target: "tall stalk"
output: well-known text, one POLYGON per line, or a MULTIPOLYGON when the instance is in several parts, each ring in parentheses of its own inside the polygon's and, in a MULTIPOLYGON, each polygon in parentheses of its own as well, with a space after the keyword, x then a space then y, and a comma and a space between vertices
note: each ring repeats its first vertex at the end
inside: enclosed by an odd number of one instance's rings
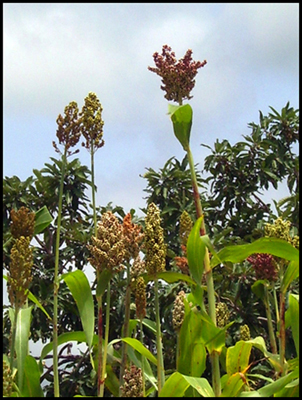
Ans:
MULTIPOLYGON (((141 355, 141 361, 142 379, 143 393, 143 397, 145 397, 145 382, 144 369, 144 365, 145 359, 143 355, 141 355)), ((143 346, 143 330, 142 319, 139 320, 140 332, 140 341, 143 346)))
POLYGON ((62 166, 60 183, 59 190, 59 197, 58 212, 57 223, 56 238, 55 259, 54 282, 54 302, 53 313, 54 311, 53 320, 53 362, 54 384, 54 397, 60 397, 59 386, 58 360, 58 297, 59 285, 60 283, 58 274, 59 262, 59 257, 60 235, 61 225, 62 203, 63 195, 64 179, 67 160, 67 146, 65 146, 64 153, 62 157, 62 166))
MULTIPOLYGON (((216 317, 215 296, 213 279, 208 250, 206 247, 206 250, 204 260, 204 271, 206 279, 207 287, 208 301, 209 311, 209 315, 215 325, 216 325, 216 317)), ((203 215, 198 188, 193 158, 189 145, 187 148, 187 154, 191 173, 193 192, 194 199, 197 217, 198 219, 203 215)), ((215 350, 210 355, 211 362, 212 368, 212 384, 215 396, 220 396, 221 392, 220 376, 219 355, 215 350)), ((200 232, 201 237, 206 234, 204 220, 203 218, 201 225, 200 232)))
POLYGON ((270 307, 268 292, 267 287, 264 287, 264 297, 263 301, 265 306, 266 315, 267 319, 269 336, 271 348, 271 350, 273 354, 277 354, 277 347, 272 320, 271 312, 270 307))
MULTIPOLYGON (((126 285, 125 304, 125 317, 122 335, 123 339, 124 338, 129 336, 129 331, 130 309, 131 297, 130 276, 130 266, 128 262, 127 265, 127 281, 126 285)), ((123 340, 122 345, 121 365, 120 369, 119 386, 119 394, 120 398, 122 393, 121 389, 123 382, 123 374, 124 376, 127 360, 127 344, 123 340)))
POLYGON ((165 377, 162 348, 162 336, 161 332, 160 313, 159 305, 158 284, 158 280, 157 276, 154 280, 155 302, 156 324, 156 333, 157 355, 157 365, 158 391, 158 395, 159 395, 163 386, 165 382, 165 377))

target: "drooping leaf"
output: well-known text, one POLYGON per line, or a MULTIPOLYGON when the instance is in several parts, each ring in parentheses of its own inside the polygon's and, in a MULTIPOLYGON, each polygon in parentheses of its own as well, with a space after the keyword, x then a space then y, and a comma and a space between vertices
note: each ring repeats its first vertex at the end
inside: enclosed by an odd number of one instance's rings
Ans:
POLYGON ((291 261, 299 262, 299 251, 288 242, 281 239, 274 238, 270 237, 263 237, 250 244, 239 245, 235 245, 227 246, 218 252, 218 254, 212 257, 210 263, 212 267, 217 265, 222 262, 228 262, 237 263, 241 262, 245 259, 252 254, 257 253, 265 253, 273 255, 291 261))
POLYGON ((245 371, 249 364, 249 360, 252 347, 252 343, 247 341, 239 340, 235 345, 228 348, 226 355, 226 361, 227 375, 231 376, 236 373, 245 371))
POLYGON ((154 364, 157 365, 157 360, 149 350, 139 341, 137 339, 126 337, 127 338, 116 339, 112 340, 108 345, 109 346, 119 342, 119 341, 123 341, 128 344, 141 354, 144 356, 154 364))
POLYGON ((285 294, 291 282, 298 278, 299 274, 299 261, 294 260, 292 261, 291 261, 287 267, 283 278, 281 284, 281 289, 284 294, 285 294))
POLYGON ((288 308, 285 313, 285 326, 286 328, 291 327, 292 334, 295 345, 295 346, 298 358, 299 356, 299 295, 297 295, 290 293, 289 296, 289 303, 288 308))
POLYGON ((192 118, 193 112, 191 106, 187 104, 179 106, 175 106, 170 104, 168 106, 168 113, 172 119, 174 133, 176 137, 182 145, 184 150, 187 151, 189 147, 191 127, 192 125, 192 118))
POLYGON ((48 226, 49 226, 53 219, 48 210, 46 206, 43 206, 42 208, 38 210, 35 214, 35 218, 34 235, 36 235, 44 231, 44 229, 48 226))
POLYGON ((79 270, 76 270, 69 273, 62 275, 62 279, 64 280, 73 296, 77 305, 79 312, 84 332, 85 332, 87 342, 89 347, 91 347, 93 338, 94 330, 94 306, 93 299, 90 286, 87 278, 83 271, 79 270))
POLYGON ((184 375, 178 372, 174 372, 166 381, 158 397, 183 397, 185 393, 189 386, 191 386, 198 391, 199 395, 200 393, 202 397, 215 397, 213 390, 207 379, 198 377, 192 377, 184 375))

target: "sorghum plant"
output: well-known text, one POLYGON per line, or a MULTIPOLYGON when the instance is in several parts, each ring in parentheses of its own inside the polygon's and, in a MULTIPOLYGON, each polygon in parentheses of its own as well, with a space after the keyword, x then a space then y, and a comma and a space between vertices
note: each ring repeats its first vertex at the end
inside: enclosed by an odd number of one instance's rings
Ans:
POLYGON ((62 167, 59 191, 57 225, 56 244, 55 261, 54 282, 54 304, 53 327, 53 350, 54 394, 55 398, 60 396, 59 389, 58 360, 57 347, 58 349, 58 328, 57 324, 58 310, 58 304, 59 278, 58 274, 59 264, 59 254, 60 240, 61 220, 62 208, 63 190, 67 157, 72 155, 78 153, 79 149, 73 151, 69 149, 76 146, 80 139, 80 119, 78 115, 78 107, 76 102, 70 102, 68 106, 65 107, 64 113, 65 113, 64 117, 60 114, 56 121, 58 126, 56 134, 60 144, 64 146, 63 155, 54 141, 53 142, 53 146, 56 152, 62 154, 62 167))
MULTIPOLYGON (((177 62, 175 55, 170 46, 164 45, 162 49, 162 54, 155 52, 153 56, 156 68, 148 67, 148 69, 162 77, 163 86, 160 88, 166 92, 165 99, 177 102, 180 106, 175 106, 169 105, 169 111, 173 125, 174 133, 186 152, 188 157, 192 180, 192 185, 197 218, 201 218, 203 214, 196 176, 194 162, 189 143, 192 123, 192 110, 189 104, 182 105, 184 99, 191 99, 190 93, 196 83, 194 79, 199 69, 207 64, 206 59, 202 62, 192 60, 192 49, 188 50, 184 57, 177 62)), ((209 314, 214 324, 216 325, 216 318, 214 288, 213 280, 208 250, 206 247, 204 259, 204 269, 206 277, 208 294, 209 314)), ((221 391, 220 386, 219 355, 215 351, 209 356, 211 357, 213 373, 212 376, 215 394, 219 396, 221 391)), ((200 234, 202 236, 206 234, 204 220, 201 219, 200 234)))

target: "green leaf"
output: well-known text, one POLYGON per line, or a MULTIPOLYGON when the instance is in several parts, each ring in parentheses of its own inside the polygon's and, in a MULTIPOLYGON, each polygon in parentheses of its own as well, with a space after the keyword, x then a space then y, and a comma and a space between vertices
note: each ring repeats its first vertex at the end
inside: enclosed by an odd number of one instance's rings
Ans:
POLYGON ((249 361, 252 345, 250 342, 241 340, 236 343, 235 346, 232 346, 227 349, 226 357, 226 361, 227 375, 231 376, 236 373, 245 371, 249 364, 249 361))
POLYGON ((240 374, 241 373, 236 373, 230 376, 229 376, 227 381, 224 386, 221 395, 221 397, 238 397, 245 383, 242 378, 240 374))
POLYGON ((24 382, 22 392, 22 397, 44 397, 44 394, 40 384, 40 379, 41 373, 37 362, 33 356, 27 355, 25 359, 24 366, 24 382))
POLYGON ((136 339, 127 337, 125 338, 112 340, 108 345, 109 346, 119 342, 119 341, 123 341, 128 344, 136 350, 141 354, 151 361, 153 364, 157 365, 157 360, 149 350, 145 347, 144 347, 142 343, 136 339))
POLYGON ((62 279, 64 280, 72 294, 77 305, 79 312, 83 328, 89 348, 91 348, 92 344, 93 337, 94 331, 94 306, 93 299, 90 286, 87 278, 83 271, 79 270, 76 270, 69 273, 62 275, 62 279))
POLYGON ((286 269, 284 276, 281 283, 281 291, 285 294, 291 282, 298 278, 299 274, 299 261, 291 261, 286 269))
POLYGON ((49 226, 53 219, 48 210, 46 206, 43 206, 42 208, 38 210, 35 214, 35 218, 34 235, 36 235, 40 233, 48 226, 49 226))
POLYGON ((256 295, 259 299, 263 300, 265 293, 265 286, 269 285, 268 284, 265 280, 257 280, 252 286, 251 288, 252 290, 256 295))
MULTIPOLYGON (((180 280, 187 282, 194 285, 196 284, 192 278, 187 275, 181 273, 170 271, 164 271, 166 272, 161 272, 157 274, 157 278, 165 281, 168 283, 173 283, 180 280)), ((145 273, 141 275, 143 277, 146 284, 150 281, 154 280, 154 275, 149 275, 145 273)))
POLYGON ((190 386, 197 390, 199 394, 204 397, 216 397, 213 390, 207 379, 198 377, 192 377, 181 374, 178 372, 174 372, 166 381, 158 397, 183 397, 185 393, 189 386, 190 386))
POLYGON ((106 370, 107 376, 105 380, 105 385, 113 395, 115 397, 119 397, 119 380, 113 370, 111 365, 107 364, 106 366, 106 370))
POLYGON ((179 347, 178 372, 191 376, 201 376, 204 371, 206 367, 206 352, 201 332, 201 319, 199 314, 192 311, 190 311, 188 315, 184 318, 179 334, 179 347))
POLYGON ((187 151, 189 147, 190 135, 192 123, 192 116, 193 112, 191 106, 188 104, 179 106, 175 106, 170 104, 168 106, 168 114, 170 115, 173 125, 174 133, 176 137, 182 145, 184 150, 187 151))
MULTIPOLYGON (((27 289, 26 292, 27 296, 28 294, 28 299, 35 303, 44 313, 47 317, 47 318, 51 320, 51 318, 47 312, 35 296, 27 289)), ((6 275, 3 275, 3 277, 5 280, 9 280, 8 279, 6 275)))
MULTIPOLYGON (((17 358, 18 380, 18 385, 20 389, 23 387, 24 370, 25 360, 28 353, 28 345, 30 330, 31 314, 33 306, 29 307, 20 309, 17 316, 16 334, 15 343, 15 349, 17 358)), ((15 318, 15 311, 10 308, 10 316, 13 324, 13 318, 15 318)))
POLYGON ((250 244, 238 245, 234 245, 228 246, 219 251, 217 255, 214 255, 211 259, 210 263, 212 267, 213 267, 222 262, 228 262, 237 263, 241 262, 245 259, 252 254, 257 253, 265 253, 280 257, 285 259, 291 261, 299 262, 299 251, 293 246, 285 240, 269 237, 263 237, 250 244))
POLYGON ((289 296, 289 303, 288 308, 285 313, 285 326, 286 328, 291 327, 292 334, 295 345, 295 346, 298 358, 299 356, 299 295, 297 295, 290 293, 289 296))
POLYGON ((200 230, 201 224, 203 220, 203 215, 195 223, 189 235, 187 243, 187 255, 190 272, 192 277, 197 284, 201 286, 201 282, 204 268, 205 246, 204 242, 201 239, 200 234, 200 230))
POLYGON ((109 282, 112 277, 113 274, 112 273, 109 269, 105 268, 101 273, 99 276, 98 283, 97 281, 96 295, 97 297, 102 296, 107 288, 109 282))
MULTIPOLYGON (((84 331, 76 331, 74 332, 69 332, 61 334, 58 338, 58 346, 65 343, 72 341, 81 342, 87 343, 88 346, 86 335, 84 331)), ((44 359, 47 354, 53 350, 53 342, 51 342, 46 345, 43 348, 41 353, 40 360, 41 361, 44 359)), ((93 337, 92 345, 96 345, 98 342, 98 336, 95 334, 93 337)))

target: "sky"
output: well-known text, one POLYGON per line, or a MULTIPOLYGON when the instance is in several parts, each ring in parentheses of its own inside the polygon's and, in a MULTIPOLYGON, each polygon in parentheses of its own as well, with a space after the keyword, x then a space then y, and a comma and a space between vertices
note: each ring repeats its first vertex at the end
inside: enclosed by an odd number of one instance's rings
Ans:
MULTIPOLYGON (((76 101, 81 109, 89 92, 96 93, 103 107, 104 135, 105 145, 95 153, 95 179, 98 189, 96 199, 97 205, 104 206, 110 202, 123 207, 126 213, 132 208, 142 215, 139 209, 145 207, 147 180, 141 177, 149 167, 157 171, 173 156, 181 161, 185 154, 174 135, 171 120, 167 114, 168 104, 160 87, 160 78, 148 70, 148 66, 154 66, 153 55, 156 51, 160 53, 164 44, 171 46, 178 59, 192 48, 194 60, 207 60, 207 65, 199 70, 189 103, 193 109, 193 123, 190 143, 195 163, 202 169, 204 158, 211 153, 202 143, 212 147, 217 139, 228 139, 232 145, 251 132, 247 124, 259 121, 259 109, 266 115, 271 105, 279 112, 289 100, 292 107, 298 108, 298 84, 299 76, 298 47, 299 3, 4 3, 3 54, 3 104, 3 177, 18 176, 22 181, 33 175, 33 169, 41 169, 53 157, 58 158, 51 141, 56 140, 57 118, 71 101, 76 101)), ((277 192, 273 189, 264 195, 265 200, 279 199, 288 194, 283 184, 277 192)), ((83 165, 90 167, 90 155, 83 147, 77 156, 83 165)))
MULTIPOLYGON (((96 200, 98 206, 105 206, 110 202, 123 207, 126 213, 133 207, 140 216, 139 208, 145 207, 147 180, 141 177, 150 167, 158 171, 171 156, 181 161, 185 154, 173 133, 172 122, 167 114, 168 104, 160 87, 160 77, 148 70, 148 66, 154 66, 153 53, 161 51, 164 44, 170 45, 179 60, 191 48, 194 60, 207 60, 207 65, 199 70, 189 103, 193 109, 193 123, 190 142, 195 164, 202 170, 204 158, 211 152, 200 143, 213 147, 215 140, 228 139, 232 145, 251 132, 247 123, 259 121, 259 109, 267 115, 270 105, 279 111, 289 100, 291 106, 298 109, 298 3, 24 3, 4 3, 4 67, 3 176, 18 176, 22 181, 33 174, 33 169, 40 169, 53 157, 58 158, 51 141, 56 140, 57 117, 71 101, 77 101, 80 110, 89 91, 96 93, 103 107, 104 135, 105 145, 95 153, 95 178, 98 189, 96 200)), ((81 163, 90 167, 90 155, 84 147, 77 156, 81 163)), ((269 192, 266 196, 277 199, 285 195, 286 184, 279 192, 269 192)))

